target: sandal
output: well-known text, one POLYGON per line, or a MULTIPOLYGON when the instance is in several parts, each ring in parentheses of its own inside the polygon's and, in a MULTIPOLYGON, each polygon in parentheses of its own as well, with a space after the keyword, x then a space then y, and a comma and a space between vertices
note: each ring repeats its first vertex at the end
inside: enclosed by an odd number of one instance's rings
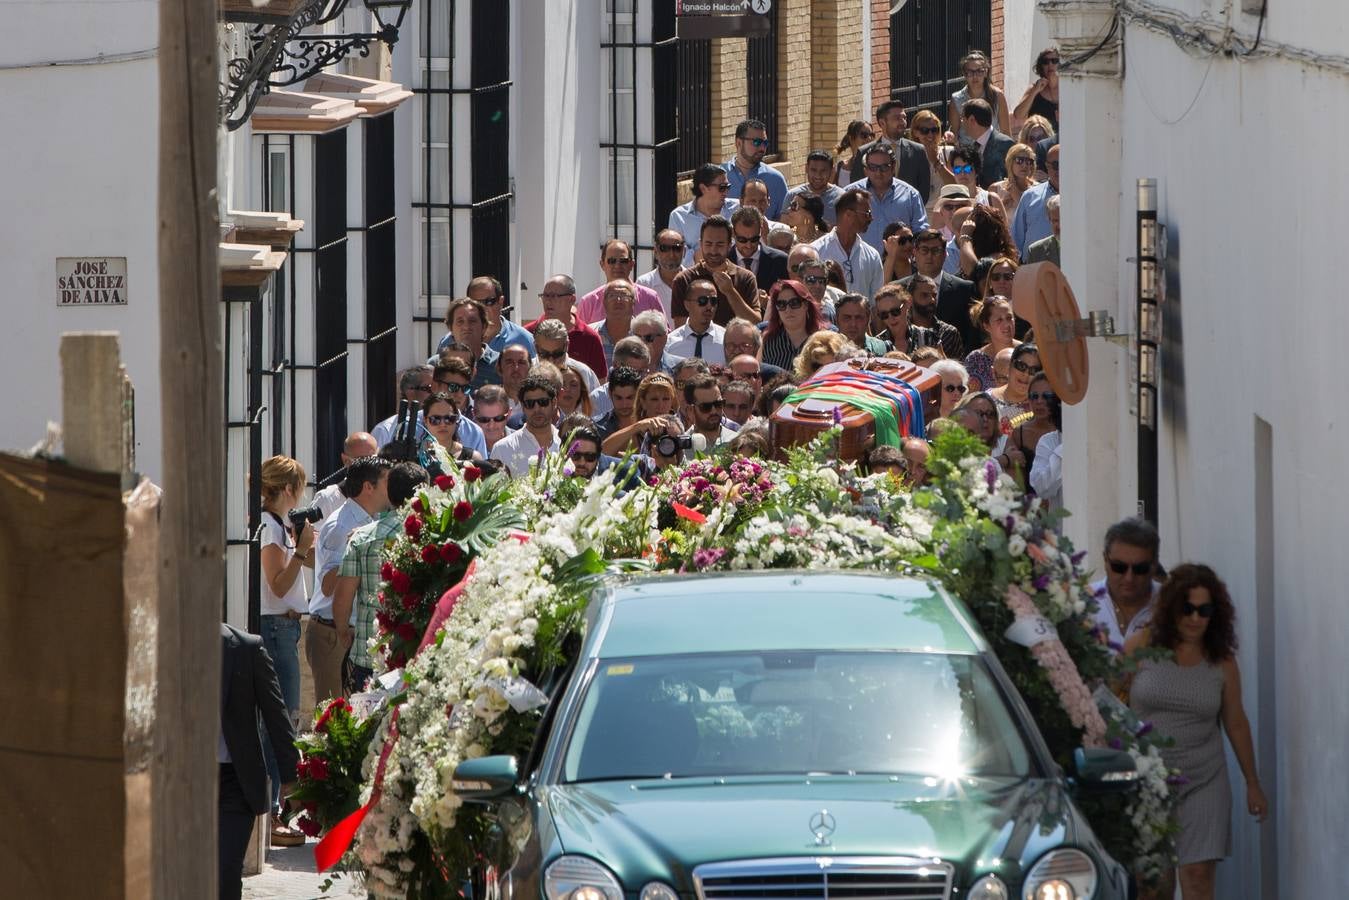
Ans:
POLYGON ((285 824, 284 820, 280 816, 273 814, 270 845, 274 847, 283 847, 298 846, 305 843, 306 837, 299 831, 285 824))

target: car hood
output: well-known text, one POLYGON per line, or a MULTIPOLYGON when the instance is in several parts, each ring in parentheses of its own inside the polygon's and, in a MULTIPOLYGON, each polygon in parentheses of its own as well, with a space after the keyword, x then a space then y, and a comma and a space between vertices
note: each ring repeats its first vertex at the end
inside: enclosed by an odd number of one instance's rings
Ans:
POLYGON ((703 862, 767 857, 876 856, 938 857, 956 864, 959 873, 989 870, 1002 862, 1004 875, 1014 875, 1049 846, 1076 839, 1075 813, 1059 781, 1039 779, 961 779, 953 783, 929 777, 833 775, 603 782, 550 786, 540 793, 564 852, 591 856, 610 866, 630 890, 652 879, 668 881, 681 891, 693 892, 692 869, 703 862), (828 844, 817 844, 809 823, 824 809, 836 825, 828 844))

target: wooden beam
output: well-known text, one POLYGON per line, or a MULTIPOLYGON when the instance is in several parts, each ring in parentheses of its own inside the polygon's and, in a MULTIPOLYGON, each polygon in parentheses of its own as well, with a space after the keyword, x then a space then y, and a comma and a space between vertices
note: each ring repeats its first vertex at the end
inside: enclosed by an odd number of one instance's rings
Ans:
POLYGON ((118 332, 76 332, 62 334, 60 345, 64 456, 73 465, 91 471, 121 473, 125 458, 122 389, 123 370, 120 366, 118 332))
POLYGON ((223 487, 224 429, 217 195, 218 81, 216 3, 212 0, 160 0, 159 71, 160 116, 158 198, 161 413, 164 426, 159 583, 158 678, 151 773, 152 898, 215 898, 218 892, 216 840, 218 777, 216 746, 218 737, 224 568, 223 487))

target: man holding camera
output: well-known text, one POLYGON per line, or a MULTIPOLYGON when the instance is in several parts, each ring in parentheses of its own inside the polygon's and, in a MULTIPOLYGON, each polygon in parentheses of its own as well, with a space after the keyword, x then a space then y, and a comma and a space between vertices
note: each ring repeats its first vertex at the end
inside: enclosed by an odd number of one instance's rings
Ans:
POLYGON ((315 554, 315 590, 309 604, 309 627, 306 634, 306 656, 312 671, 316 702, 320 703, 343 693, 343 663, 351 638, 349 634, 345 642, 340 637, 334 617, 333 600, 338 578, 338 569, 345 553, 349 536, 358 527, 372 521, 375 515, 389 508, 388 475, 394 463, 379 456, 365 456, 348 465, 342 492, 348 498, 337 511, 325 521, 319 533, 315 554))

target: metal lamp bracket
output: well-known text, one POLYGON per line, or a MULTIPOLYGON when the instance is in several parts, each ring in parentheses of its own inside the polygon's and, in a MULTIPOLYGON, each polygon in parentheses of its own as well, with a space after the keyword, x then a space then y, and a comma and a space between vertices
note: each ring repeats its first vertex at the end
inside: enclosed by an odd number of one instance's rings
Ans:
POLYGON ((1079 319, 1058 319, 1050 321, 1057 343, 1067 343, 1078 337, 1093 337, 1100 338, 1122 347, 1129 347, 1133 335, 1125 333, 1116 333, 1112 316, 1103 309, 1089 312, 1088 317, 1079 319))

